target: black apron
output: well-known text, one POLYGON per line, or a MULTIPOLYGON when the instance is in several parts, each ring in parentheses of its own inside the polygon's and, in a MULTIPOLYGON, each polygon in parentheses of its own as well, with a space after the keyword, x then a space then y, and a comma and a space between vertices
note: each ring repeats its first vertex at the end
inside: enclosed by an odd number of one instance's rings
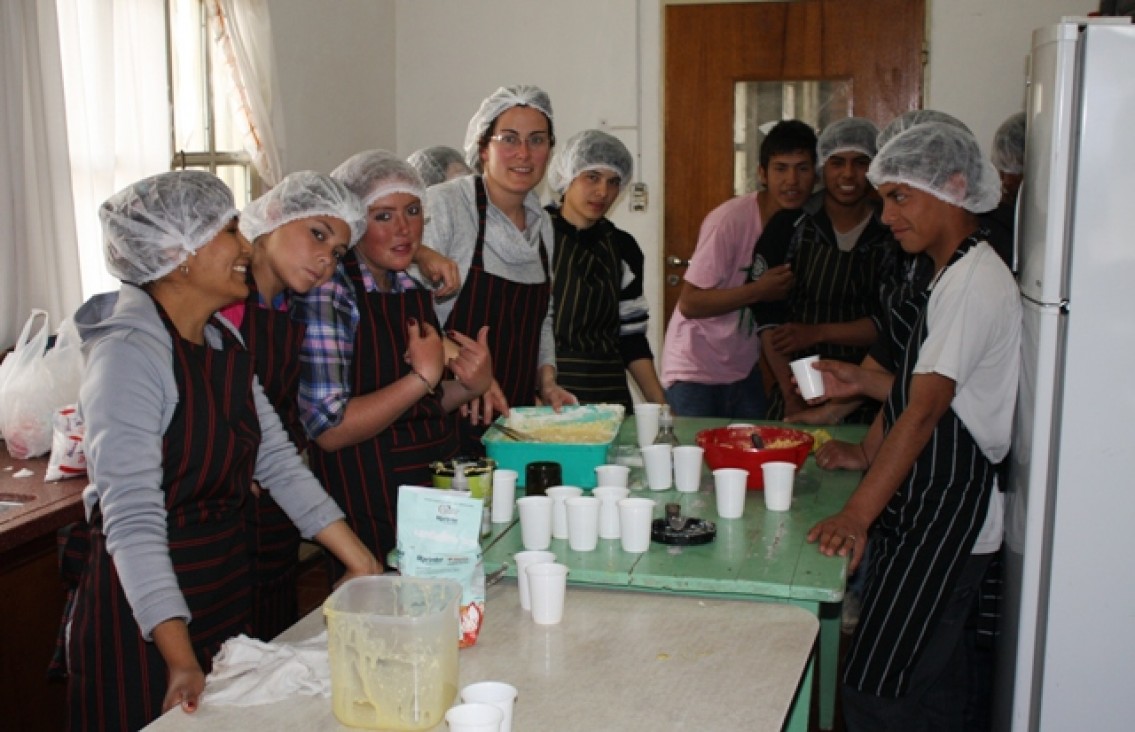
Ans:
MULTIPOLYGON (((174 373, 180 399, 163 439, 163 478, 170 558, 192 617, 188 627, 193 648, 203 671, 209 673, 213 657, 226 639, 250 631, 250 571, 242 506, 249 492, 261 435, 252 392, 252 359, 225 327, 218 325, 225 338, 224 351, 182 340, 159 304, 154 303, 172 337, 174 373)), ((143 640, 107 549, 97 508, 91 520, 90 553, 75 596, 68 646, 70 729, 136 730, 158 717, 167 687, 167 667, 154 643, 143 640)))
MULTIPOLYGON (((533 405, 535 401, 541 330, 547 314, 551 293, 548 257, 542 239, 539 245, 539 257, 545 273, 545 282, 536 284, 518 283, 485 271, 483 259, 488 199, 481 176, 475 176, 474 181, 479 225, 472 261, 464 283, 446 323, 446 331, 455 330, 475 339, 482 326, 489 325, 488 341, 495 377, 511 407, 533 405)), ((458 414, 454 417, 457 421, 462 455, 484 456, 484 448, 480 441, 485 426, 473 426, 458 414)))
MULTIPOLYGON (((457 438, 450 415, 443 408, 440 389, 433 395, 426 395, 374 438, 334 451, 324 451, 313 441, 309 449, 312 470, 347 515, 347 521, 362 541, 383 562, 396 543, 397 498, 399 485, 432 485, 430 462, 452 459, 457 451, 457 438)), ((351 395, 369 394, 410 374, 412 368, 402 359, 407 347, 406 323, 410 319, 438 326, 430 292, 423 288, 397 293, 367 292, 357 254, 353 249, 342 260, 354 288, 359 315, 351 374, 351 395)), ((344 572, 342 565, 334 561, 332 568, 333 580, 344 572)))
POLYGON ((566 220, 558 210, 550 210, 557 238, 553 261, 554 326, 558 383, 584 403, 617 403, 631 409, 632 402, 620 348, 620 302, 622 261, 602 220, 586 230, 580 230, 566 220))
MULTIPOLYGON (((995 470, 952 408, 944 414, 908 476, 872 527, 871 557, 861 616, 846 659, 843 678, 846 684, 864 693, 894 698, 904 694, 920 654, 937 623, 943 607, 968 560, 984 520, 994 482, 995 470)), ((900 356, 892 389, 883 407, 884 429, 888 433, 907 405, 912 377, 927 330, 926 319, 930 291, 923 290, 896 307, 890 335, 900 356)), ((961 244, 946 267, 952 266, 977 242, 971 237, 961 244)))
MULTIPOLYGON (((253 561, 252 636, 268 642, 299 620, 297 583, 301 537, 295 525, 263 487, 258 496, 251 494, 245 505, 245 515, 253 561)), ((292 442, 301 453, 306 448, 308 439, 301 421, 297 399, 300 376, 300 353, 306 328, 285 311, 259 305, 259 297, 254 278, 249 274, 250 295, 246 299, 240 332, 253 359, 255 370, 266 396, 274 407, 292 442)))

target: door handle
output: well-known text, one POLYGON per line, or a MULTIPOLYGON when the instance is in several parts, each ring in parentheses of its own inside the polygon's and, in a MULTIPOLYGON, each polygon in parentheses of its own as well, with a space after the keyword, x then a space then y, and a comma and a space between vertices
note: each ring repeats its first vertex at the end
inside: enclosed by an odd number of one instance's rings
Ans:
POLYGON ((668 255, 665 260, 666 264, 671 267, 688 267, 690 263, 690 259, 682 259, 674 255, 668 255))

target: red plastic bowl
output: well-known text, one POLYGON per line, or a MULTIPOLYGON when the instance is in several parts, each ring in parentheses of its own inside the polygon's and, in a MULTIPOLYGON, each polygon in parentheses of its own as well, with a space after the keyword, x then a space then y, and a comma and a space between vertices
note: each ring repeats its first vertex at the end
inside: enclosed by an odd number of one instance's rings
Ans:
POLYGON ((710 469, 727 468, 743 468, 749 472, 747 486, 750 490, 763 489, 763 472, 760 467, 763 463, 777 461, 793 462, 798 468, 803 466, 815 441, 811 434, 797 429, 754 425, 750 426, 707 429, 697 433, 695 442, 705 450, 704 457, 710 469), (751 436, 758 433, 766 445, 790 439, 793 446, 757 449, 753 445, 751 436))

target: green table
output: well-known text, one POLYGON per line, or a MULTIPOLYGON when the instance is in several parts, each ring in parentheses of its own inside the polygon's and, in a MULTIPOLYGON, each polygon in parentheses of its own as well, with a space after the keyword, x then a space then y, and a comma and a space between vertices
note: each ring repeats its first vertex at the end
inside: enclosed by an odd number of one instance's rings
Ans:
MULTIPOLYGON (((682 514, 716 521, 718 535, 711 544, 692 547, 672 547, 653 543, 645 554, 624 554, 617 540, 600 540, 597 550, 585 553, 571 551, 566 540, 552 539, 551 551, 570 568, 569 580, 572 584, 789 603, 811 611, 820 620, 819 649, 809 663, 786 729, 805 731, 808 727, 814 666, 818 662, 820 728, 831 729, 834 717, 839 637, 839 612, 846 582, 847 558, 826 557, 804 539, 813 523, 839 510, 858 483, 860 473, 820 470, 811 457, 796 478, 792 509, 787 512, 767 512, 760 491, 748 491, 744 516, 736 520, 718 519, 712 488, 712 478, 707 467, 698 493, 643 490, 642 469, 632 469, 632 494, 656 499, 655 517, 662 517, 667 501, 682 504, 682 514)), ((512 554, 522 550, 519 527, 515 524, 494 527, 494 534, 486 541, 485 564, 487 571, 508 561, 507 575, 516 576, 512 554)), ((675 431, 682 444, 693 444, 698 430, 725 425, 726 419, 676 418, 675 431)), ((633 417, 626 419, 616 443, 623 455, 637 444, 633 417)), ((859 442, 867 428, 859 426, 825 427, 834 438, 859 442)))

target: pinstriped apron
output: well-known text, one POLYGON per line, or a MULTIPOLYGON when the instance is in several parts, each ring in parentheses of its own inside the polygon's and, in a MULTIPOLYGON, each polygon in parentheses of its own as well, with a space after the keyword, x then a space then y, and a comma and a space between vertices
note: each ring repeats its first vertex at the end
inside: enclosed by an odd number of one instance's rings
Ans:
MULTIPOLYGON (((180 399, 163 439, 163 478, 170 558, 192 617, 188 627, 193 648, 203 670, 208 674, 213 657, 225 640, 250 629, 250 570, 242 506, 249 492, 261 435, 252 392, 252 359, 225 327, 218 325, 226 343, 223 351, 182 340, 159 304, 154 302, 173 343, 173 369, 180 399)), ((154 643, 144 641, 122 588, 101 529, 101 515, 92 516, 91 551, 76 593, 68 646, 70 729, 136 730, 159 716, 167 684, 167 667, 154 643)))

